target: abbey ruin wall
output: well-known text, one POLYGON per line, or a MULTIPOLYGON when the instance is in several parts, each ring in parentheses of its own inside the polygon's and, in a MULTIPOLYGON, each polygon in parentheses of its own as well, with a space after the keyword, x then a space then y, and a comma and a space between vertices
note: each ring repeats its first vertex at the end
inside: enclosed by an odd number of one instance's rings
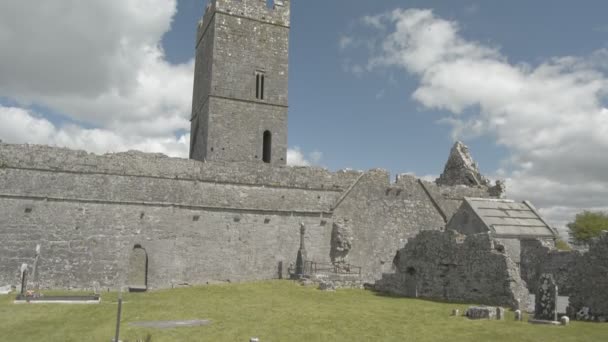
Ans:
POLYGON ((528 301, 528 292, 525 282, 520 278, 518 266, 503 249, 499 249, 489 234, 484 233, 465 236, 450 229, 444 232, 432 231, 422 232, 397 253, 394 261, 396 269, 395 273, 385 274, 375 285, 375 289, 379 291, 403 296, 439 299, 454 302, 462 302, 504 306, 518 309, 528 301))
POLYGON ((335 220, 346 221, 351 230, 352 248, 343 256, 346 262, 362 267, 363 280, 372 281, 391 269, 394 253, 421 230, 441 230, 446 223, 437 206, 442 201, 458 201, 457 197, 447 198, 441 193, 450 191, 405 175, 394 183, 390 182, 388 172, 383 170, 330 172, 319 168, 299 167, 273 167, 259 163, 208 163, 137 152, 101 155, 44 146, 0 144, 0 232, 3 242, 0 248, 0 283, 17 284, 18 270, 22 263, 32 264, 35 246, 40 243, 43 255, 40 267, 42 286, 57 288, 87 288, 94 280, 106 288, 125 285, 129 269, 128 259, 136 245, 146 250, 148 258, 148 287, 163 288, 181 284, 203 284, 207 282, 270 279, 286 275, 289 264, 294 262, 299 245, 299 226, 302 221, 306 227, 306 244, 310 261, 332 262, 332 227, 335 220), (431 197, 426 188, 435 191, 431 197))

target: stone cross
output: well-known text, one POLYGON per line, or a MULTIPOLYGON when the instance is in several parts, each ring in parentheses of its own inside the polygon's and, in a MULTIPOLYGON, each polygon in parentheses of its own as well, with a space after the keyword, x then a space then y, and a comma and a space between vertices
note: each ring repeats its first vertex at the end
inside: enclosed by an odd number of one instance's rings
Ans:
POLYGON ((554 279, 551 274, 542 274, 540 278, 535 297, 535 319, 544 320, 557 320, 557 287, 554 279))
POLYGON ((21 295, 24 296, 25 296, 27 289, 27 273, 28 265, 25 263, 23 263, 21 267, 21 295))
POLYGON ((307 252, 306 252, 304 239, 306 230, 304 223, 300 222, 300 247, 297 254, 296 265, 296 276, 301 277, 305 274, 305 264, 307 260, 307 252))

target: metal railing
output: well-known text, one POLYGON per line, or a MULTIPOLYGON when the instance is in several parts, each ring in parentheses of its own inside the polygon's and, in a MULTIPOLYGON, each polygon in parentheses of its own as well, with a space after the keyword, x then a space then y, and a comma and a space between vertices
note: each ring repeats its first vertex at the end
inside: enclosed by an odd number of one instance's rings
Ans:
MULTIPOLYGON (((322 263, 311 261, 305 261, 303 269, 303 275, 310 276, 318 274, 322 274, 349 275, 356 275, 360 277, 362 268, 361 267, 348 264, 342 264, 322 263)), ((295 268, 290 267, 288 270, 289 274, 295 274, 296 271, 295 268)))

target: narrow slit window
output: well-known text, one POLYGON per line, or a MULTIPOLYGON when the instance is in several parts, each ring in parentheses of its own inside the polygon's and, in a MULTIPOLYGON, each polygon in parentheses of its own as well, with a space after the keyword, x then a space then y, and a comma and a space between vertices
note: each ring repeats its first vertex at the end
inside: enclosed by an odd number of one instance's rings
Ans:
POLYGON ((261 76, 258 72, 256 75, 256 99, 259 99, 260 97, 260 76, 261 76))
POLYGON ((264 87, 265 83, 265 76, 263 72, 258 71, 257 73, 256 71, 256 99, 260 100, 264 100, 265 96, 265 91, 264 87))
POLYGON ((260 99, 264 100, 264 85, 265 77, 262 73, 261 78, 260 95, 260 99))

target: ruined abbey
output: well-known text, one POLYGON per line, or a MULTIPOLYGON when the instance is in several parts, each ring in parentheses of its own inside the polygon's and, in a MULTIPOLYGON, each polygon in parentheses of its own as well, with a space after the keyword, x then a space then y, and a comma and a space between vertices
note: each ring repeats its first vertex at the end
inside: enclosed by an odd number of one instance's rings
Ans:
POLYGON ((42 288, 90 288, 94 282, 105 288, 129 287, 140 290, 223 282, 287 278, 302 243, 306 246, 306 260, 327 264, 359 266, 361 282, 377 282, 376 289, 403 294, 514 306, 528 295, 527 283, 534 284, 541 272, 552 272, 565 284, 569 275, 564 265, 578 263, 577 272, 586 272, 577 255, 558 255, 552 246, 557 233, 544 221, 530 202, 518 203, 504 199, 503 183, 493 185, 480 174, 465 145, 455 144, 442 176, 432 183, 404 174, 391 181, 388 171, 377 169, 364 172, 348 170, 332 172, 316 167, 286 167, 288 96, 288 61, 290 18, 290 0, 275 0, 273 8, 268 8, 265 0, 211 0, 196 33, 196 60, 191 122, 190 160, 132 151, 101 155, 48 146, 0 144, 0 284, 19 284, 19 269, 24 262, 31 266, 37 244, 41 246, 39 281, 42 288))

